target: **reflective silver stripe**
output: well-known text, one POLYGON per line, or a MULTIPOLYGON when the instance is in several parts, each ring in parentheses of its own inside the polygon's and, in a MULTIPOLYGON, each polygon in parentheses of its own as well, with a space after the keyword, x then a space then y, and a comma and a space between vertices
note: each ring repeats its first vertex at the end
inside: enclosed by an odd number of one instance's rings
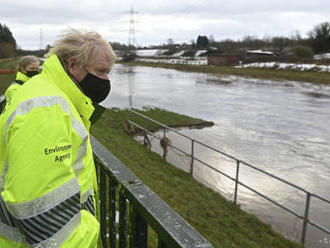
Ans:
POLYGON ((35 216, 55 207, 57 205, 75 194, 80 191, 80 187, 77 178, 73 178, 73 179, 62 185, 50 192, 36 199, 32 200, 28 202, 16 204, 7 203, 7 206, 14 218, 19 219, 31 218, 31 217, 35 216))
POLYGON ((79 135, 82 141, 82 142, 78 149, 77 153, 77 157, 75 162, 73 166, 74 171, 76 172, 84 168, 83 161, 82 161, 85 156, 87 153, 88 138, 88 134, 83 124, 78 121, 72 116, 71 117, 72 121, 72 125, 73 127, 79 135))
POLYGON ((4 165, 1 172, 0 179, 0 194, 3 191, 4 187, 3 188, 4 184, 4 178, 6 173, 8 169, 8 162, 7 157, 4 164, 4 165))
POLYGON ((81 222, 81 214, 80 212, 74 216, 67 224, 51 237, 37 244, 32 245, 31 247, 36 248, 53 248, 58 247, 64 243, 70 236, 76 228, 81 222))
POLYGON ((24 241, 24 237, 17 228, 6 225, 2 223, 0 223, 0 236, 4 237, 4 238, 8 239, 17 243, 23 243, 24 241))
POLYGON ((82 192, 80 200, 82 204, 83 203, 86 202, 89 196, 92 195, 93 195, 93 189, 91 188, 89 189, 83 193, 82 192))
MULTIPOLYGON (((87 153, 88 138, 88 134, 83 124, 74 117, 67 102, 63 97, 59 96, 41 96, 43 97, 38 97, 27 100, 19 104, 15 111, 11 114, 7 121, 3 138, 4 140, 4 144, 6 144, 7 136, 7 131, 10 125, 14 120, 17 115, 23 115, 29 113, 33 108, 42 107, 51 107, 58 104, 62 107, 62 110, 70 115, 72 123, 72 126, 81 138, 82 142, 78 149, 77 154, 77 158, 73 166, 75 173, 80 170, 84 168, 82 160, 87 153)), ((0 188, 2 186, 0 183, 0 188)))
POLYGON ((49 210, 31 218, 23 219, 16 219, 17 226, 24 235, 26 240, 29 244, 34 245, 42 242, 52 237, 64 227, 76 215, 81 211, 80 196, 80 192, 77 193, 59 204, 53 208, 49 210))

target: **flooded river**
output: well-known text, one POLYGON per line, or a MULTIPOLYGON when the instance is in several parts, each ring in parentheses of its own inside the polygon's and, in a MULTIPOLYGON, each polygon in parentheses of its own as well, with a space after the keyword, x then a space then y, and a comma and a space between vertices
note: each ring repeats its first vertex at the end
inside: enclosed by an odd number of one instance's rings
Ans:
MULTIPOLYGON (((215 122, 213 127, 201 129, 182 129, 181 132, 264 170, 325 198, 330 199, 330 86, 299 82, 250 79, 230 76, 225 77, 200 73, 189 73, 166 69, 142 67, 128 67, 124 65, 115 65, 111 75, 112 88, 110 97, 104 102, 104 106, 125 108, 130 105, 136 108, 147 106, 157 107, 187 115, 215 122)), ((238 203, 247 211, 255 214, 264 221, 271 224, 284 235, 293 239, 300 240, 302 221, 264 200, 255 194, 239 187, 238 203)), ((289 207, 303 216, 304 211, 306 195, 286 185, 241 166, 240 179, 264 194, 289 207)), ((194 176, 220 192, 228 198, 232 200, 234 185, 229 180, 196 163, 194 172, 194 176)), ((223 170, 235 177, 236 164, 212 151, 196 147, 199 156, 215 167, 223 170)), ((330 230, 330 206, 313 198, 310 208, 310 218, 330 230)), ((330 236, 317 231, 309 225, 306 238, 308 247, 325 247, 327 240, 330 248, 330 236)), ((171 152, 169 160, 185 170, 189 170, 190 158, 171 152)), ((174 135, 169 139, 190 150, 190 143, 181 140, 174 135)))

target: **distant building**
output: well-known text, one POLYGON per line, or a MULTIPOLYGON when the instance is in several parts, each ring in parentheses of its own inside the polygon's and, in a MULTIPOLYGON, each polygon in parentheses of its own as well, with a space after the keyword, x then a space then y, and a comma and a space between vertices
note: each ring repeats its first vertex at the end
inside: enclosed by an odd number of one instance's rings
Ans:
POLYGON ((208 58, 208 65, 215 65, 222 66, 237 65, 239 62, 239 55, 233 54, 219 54, 217 55, 210 55, 206 58, 208 58))
POLYGON ((244 52, 242 52, 242 61, 243 63, 262 62, 266 62, 274 60, 275 57, 278 57, 278 54, 275 53, 270 51, 258 50, 247 50, 244 52))

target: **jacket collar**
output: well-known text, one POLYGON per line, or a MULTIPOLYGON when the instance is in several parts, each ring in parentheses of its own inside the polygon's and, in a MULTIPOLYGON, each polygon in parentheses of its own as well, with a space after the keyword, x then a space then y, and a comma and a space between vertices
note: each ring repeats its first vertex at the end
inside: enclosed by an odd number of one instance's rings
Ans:
POLYGON ((21 81, 24 83, 31 78, 26 75, 18 71, 16 76, 16 80, 21 81))
POLYGON ((63 67, 57 56, 58 55, 53 54, 44 62, 42 71, 42 75, 45 75, 49 77, 51 82, 53 83, 64 92, 73 104, 82 118, 83 121, 87 129, 89 129, 90 125, 89 119, 92 114, 94 110, 91 99, 83 94, 77 86, 71 79, 66 72, 63 67))

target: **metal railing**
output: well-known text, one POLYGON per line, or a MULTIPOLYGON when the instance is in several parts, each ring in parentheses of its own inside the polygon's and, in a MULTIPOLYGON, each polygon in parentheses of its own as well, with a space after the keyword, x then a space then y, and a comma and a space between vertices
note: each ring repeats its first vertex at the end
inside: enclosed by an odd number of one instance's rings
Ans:
POLYGON ((127 122, 143 131, 145 135, 149 134, 153 137, 162 140, 151 132, 147 130, 145 121, 143 122, 142 126, 135 122, 129 119, 131 113, 143 119, 154 123, 160 126, 160 130, 163 130, 163 138, 166 138, 166 130, 173 132, 186 139, 190 140, 191 144, 191 151, 188 153, 170 143, 167 145, 191 158, 190 163, 190 173, 193 178, 194 174, 194 161, 197 161, 203 165, 235 182, 234 195, 234 203, 237 204, 237 198, 238 186, 240 185, 256 194, 280 208, 300 219, 303 221, 302 227, 301 240, 300 240, 303 245, 305 244, 306 234, 308 224, 327 234, 330 234, 330 230, 323 226, 309 219, 310 205, 312 198, 315 198, 325 203, 330 206, 330 200, 324 198, 316 194, 312 193, 301 187, 287 181, 281 178, 254 166, 237 158, 201 142, 181 133, 180 132, 146 116, 138 112, 131 109, 127 109, 127 122), (269 197, 249 186, 239 180, 240 170, 241 166, 246 166, 264 175, 268 176, 281 182, 305 194, 306 197, 304 211, 303 215, 269 197), (195 143, 222 155, 236 162, 236 176, 233 177, 202 160, 196 157, 195 152, 195 143))
POLYGON ((101 232, 101 239, 104 248, 109 247, 113 248, 118 247, 123 248, 127 247, 134 248, 143 248, 147 247, 170 248, 182 247, 191 248, 195 247, 214 248, 211 244, 195 230, 149 188, 141 182, 138 178, 95 138, 91 137, 91 142, 93 149, 97 171, 100 196, 101 232), (148 243, 148 229, 150 226, 157 236, 157 244, 148 243))

